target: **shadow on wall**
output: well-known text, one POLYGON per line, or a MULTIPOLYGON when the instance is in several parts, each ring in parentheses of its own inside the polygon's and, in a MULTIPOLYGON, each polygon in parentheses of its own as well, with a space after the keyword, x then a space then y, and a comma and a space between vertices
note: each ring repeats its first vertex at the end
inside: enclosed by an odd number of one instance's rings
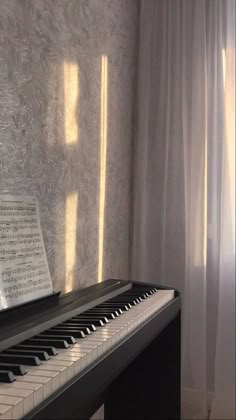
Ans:
POLYGON ((0 128, 1 132, 0 147, 0 193, 33 194, 39 199, 41 221, 47 256, 55 290, 69 291, 75 288, 88 286, 107 277, 127 278, 129 274, 129 256, 130 170, 134 79, 136 59, 137 26, 129 24, 138 21, 138 9, 136 0, 128 2, 124 11, 120 6, 120 0, 109 5, 99 0, 58 2, 40 0, 15 2, 1 0, 0 5, 0 128), (109 269, 104 271, 104 255, 109 269))

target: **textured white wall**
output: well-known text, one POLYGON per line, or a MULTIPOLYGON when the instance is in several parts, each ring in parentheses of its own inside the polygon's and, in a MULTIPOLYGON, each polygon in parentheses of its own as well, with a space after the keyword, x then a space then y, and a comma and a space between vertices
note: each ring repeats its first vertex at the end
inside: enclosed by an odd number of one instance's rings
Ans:
POLYGON ((137 64, 139 0, 0 0, 0 193, 34 194, 39 200, 43 233, 51 273, 55 289, 62 290, 87 286, 97 281, 99 260, 103 257, 103 277, 129 278, 130 232, 130 200, 134 98, 137 64), (104 148, 101 161, 101 140, 104 148), (104 219, 102 213, 104 207, 104 219))

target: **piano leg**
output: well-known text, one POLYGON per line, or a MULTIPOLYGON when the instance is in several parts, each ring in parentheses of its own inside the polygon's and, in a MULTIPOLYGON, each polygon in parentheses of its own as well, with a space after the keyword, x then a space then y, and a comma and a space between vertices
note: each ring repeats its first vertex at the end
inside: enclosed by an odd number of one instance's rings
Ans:
POLYGON ((105 420, 118 420, 159 419, 163 420, 180 419, 180 344, 181 340, 180 333, 180 311, 177 316, 139 356, 119 376, 110 387, 108 393, 105 403, 104 412, 104 416, 105 420))

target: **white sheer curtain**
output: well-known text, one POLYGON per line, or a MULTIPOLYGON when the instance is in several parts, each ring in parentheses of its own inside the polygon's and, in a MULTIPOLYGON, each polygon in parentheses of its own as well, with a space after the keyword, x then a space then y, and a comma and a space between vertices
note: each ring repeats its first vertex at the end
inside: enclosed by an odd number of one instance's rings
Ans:
POLYGON ((170 285, 181 290, 183 303, 182 386, 183 416, 190 418, 206 418, 210 408, 212 419, 235 419, 235 31, 235 0, 141 0, 139 69, 137 119, 137 131, 134 169, 134 211, 132 269, 132 279, 170 285))

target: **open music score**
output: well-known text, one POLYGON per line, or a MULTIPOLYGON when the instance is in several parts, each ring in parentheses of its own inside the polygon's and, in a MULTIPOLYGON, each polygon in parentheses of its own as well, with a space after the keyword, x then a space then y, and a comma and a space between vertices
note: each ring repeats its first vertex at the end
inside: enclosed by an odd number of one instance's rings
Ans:
POLYGON ((0 311, 50 294, 53 292, 52 284, 42 237, 37 200, 33 197, 10 196, 0 195, 0 311))

